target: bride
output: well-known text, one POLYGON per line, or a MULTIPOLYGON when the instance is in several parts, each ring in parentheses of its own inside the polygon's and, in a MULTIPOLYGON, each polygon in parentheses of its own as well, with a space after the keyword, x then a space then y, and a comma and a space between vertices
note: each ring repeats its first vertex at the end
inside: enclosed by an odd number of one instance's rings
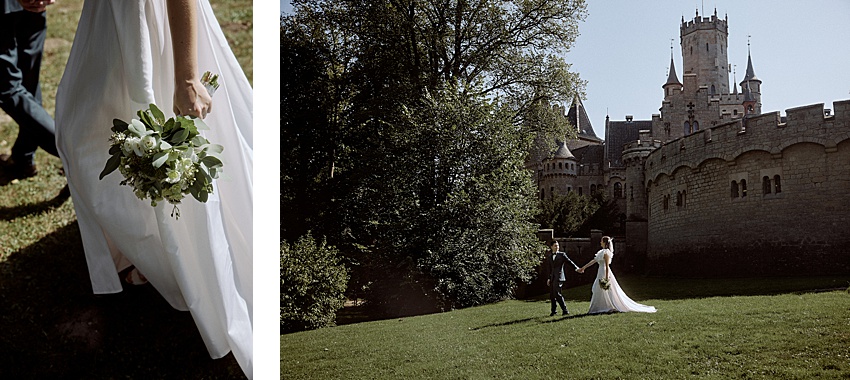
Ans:
POLYGON ((119 293, 123 288, 118 272, 130 271, 124 282, 152 284, 174 309, 189 310, 212 358, 219 358, 232 351, 244 374, 252 378, 252 162, 252 89, 229 47, 207 0, 122 0, 118 1, 85 1, 67 65, 56 95, 56 142, 70 187, 94 294, 119 293), (211 142, 223 145, 223 172, 206 204, 187 197, 180 205, 180 219, 171 218, 172 206, 163 201, 156 207, 136 197, 130 187, 118 185, 122 177, 116 173, 97 179, 109 156, 112 119, 131 120, 139 109, 147 109, 150 102, 180 115, 203 117, 210 130, 200 132, 211 142), (220 75, 218 91, 212 99, 200 81, 199 73, 206 71, 220 75))
POLYGON ((615 312, 647 312, 651 313, 656 312, 655 307, 641 304, 634 301, 627 296, 620 287, 614 274, 610 267, 614 253, 613 244, 613 239, 607 236, 603 236, 601 240, 601 245, 602 249, 598 251, 593 260, 577 270, 579 273, 583 273, 585 269, 595 264, 599 264, 596 278, 592 286, 592 297, 588 314, 615 312), (607 284, 608 288, 604 289, 602 284, 607 284))

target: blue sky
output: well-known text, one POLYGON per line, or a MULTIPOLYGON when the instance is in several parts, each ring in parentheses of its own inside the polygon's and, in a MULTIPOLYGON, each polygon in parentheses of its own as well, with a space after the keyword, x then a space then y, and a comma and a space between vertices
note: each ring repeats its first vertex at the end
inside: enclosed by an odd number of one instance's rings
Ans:
MULTIPOLYGON (((588 16, 579 26, 580 35, 572 49, 563 53, 565 58, 587 83, 586 97, 583 101, 597 136, 604 136, 604 121, 607 114, 614 120, 624 120, 625 115, 634 115, 636 120, 650 120, 652 114, 658 112, 663 96, 661 85, 665 83, 670 59, 670 46, 673 39, 675 65, 681 81, 682 65, 679 28, 683 15, 686 21, 693 20, 698 8, 701 16, 710 16, 716 8, 719 17, 728 19, 728 55, 730 64, 737 66, 737 80, 741 80, 746 69, 748 35, 756 75, 763 81, 762 92, 763 112, 784 111, 789 108, 824 102, 826 108, 832 108, 832 101, 850 99, 850 49, 843 46, 850 35, 850 1, 840 0, 797 1, 793 0, 748 0, 697 1, 667 0, 642 1, 630 0, 588 1, 588 16)), ((281 0, 281 10, 292 12, 287 0, 281 0)))

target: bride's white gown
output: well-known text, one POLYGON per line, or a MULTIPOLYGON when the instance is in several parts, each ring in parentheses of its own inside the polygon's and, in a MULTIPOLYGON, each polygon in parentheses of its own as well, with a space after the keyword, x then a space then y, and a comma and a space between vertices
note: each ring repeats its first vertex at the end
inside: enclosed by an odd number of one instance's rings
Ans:
POLYGON ((598 270, 596 278, 592 286, 592 297, 588 314, 612 312, 656 312, 655 307, 641 304, 634 301, 628 297, 619 285, 613 271, 610 267, 610 263, 614 253, 607 249, 599 250, 594 258, 598 265, 598 270), (608 277, 610 286, 608 290, 602 289, 599 284, 599 280, 605 277, 605 262, 606 258, 609 264, 609 273, 608 277))
POLYGON ((57 93, 56 118, 56 140, 72 195, 94 293, 116 293, 123 289, 117 272, 133 264, 175 309, 190 311, 211 356, 216 359, 232 351, 246 375, 252 378, 252 170, 253 162, 252 89, 228 45, 207 0, 198 0, 198 72, 209 71, 220 74, 220 87, 212 98, 212 112, 204 119, 211 129, 201 133, 211 141, 224 146, 222 177, 215 182, 215 192, 205 204, 189 196, 181 203, 179 221, 171 217, 172 205, 162 201, 156 208, 134 196, 132 188, 118 185, 123 177, 116 171, 99 181, 98 177, 108 157, 110 129, 113 117, 128 121, 153 102, 170 117, 173 97, 173 57, 165 0, 85 1, 69 60, 57 93))

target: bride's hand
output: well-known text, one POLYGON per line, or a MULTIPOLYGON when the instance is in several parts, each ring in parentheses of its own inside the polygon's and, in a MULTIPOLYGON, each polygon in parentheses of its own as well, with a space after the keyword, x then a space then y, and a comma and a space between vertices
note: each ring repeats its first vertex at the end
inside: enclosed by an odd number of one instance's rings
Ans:
POLYGON ((174 105, 173 110, 176 115, 191 116, 203 118, 211 111, 212 103, 211 98, 205 87, 201 84, 198 79, 179 82, 175 89, 173 103, 174 105))

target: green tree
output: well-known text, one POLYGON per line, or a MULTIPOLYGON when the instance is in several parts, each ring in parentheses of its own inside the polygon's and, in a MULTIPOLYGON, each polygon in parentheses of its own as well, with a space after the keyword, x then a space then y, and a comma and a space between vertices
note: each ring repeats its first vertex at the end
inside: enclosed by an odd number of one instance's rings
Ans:
POLYGON ((599 209, 600 205, 590 197, 580 195, 576 192, 570 192, 565 195, 557 195, 553 197, 539 201, 539 212, 536 219, 542 228, 554 229, 556 233, 571 236, 577 233, 589 218, 599 209))
POLYGON ((514 280, 525 278, 535 262, 533 187, 522 163, 537 133, 554 130, 549 102, 568 100, 582 83, 558 54, 568 50, 577 35, 577 24, 585 15, 583 0, 467 1, 394 0, 365 2, 345 0, 295 0, 294 14, 281 19, 282 71, 300 73, 293 79, 304 94, 282 97, 282 113, 287 113, 285 124, 298 132, 282 131, 282 188, 281 205, 287 218, 282 219, 282 238, 292 240, 298 231, 311 230, 339 248, 352 272, 352 290, 368 289, 368 301, 396 308, 395 312, 475 305, 508 296, 514 280))
POLYGON ((281 284, 280 314, 281 332, 291 332, 312 329, 333 325, 336 311, 343 307, 348 276, 345 266, 340 263, 337 250, 333 247, 327 246, 325 242, 319 244, 308 234, 298 239, 292 246, 284 241, 281 245, 280 274, 281 284))

